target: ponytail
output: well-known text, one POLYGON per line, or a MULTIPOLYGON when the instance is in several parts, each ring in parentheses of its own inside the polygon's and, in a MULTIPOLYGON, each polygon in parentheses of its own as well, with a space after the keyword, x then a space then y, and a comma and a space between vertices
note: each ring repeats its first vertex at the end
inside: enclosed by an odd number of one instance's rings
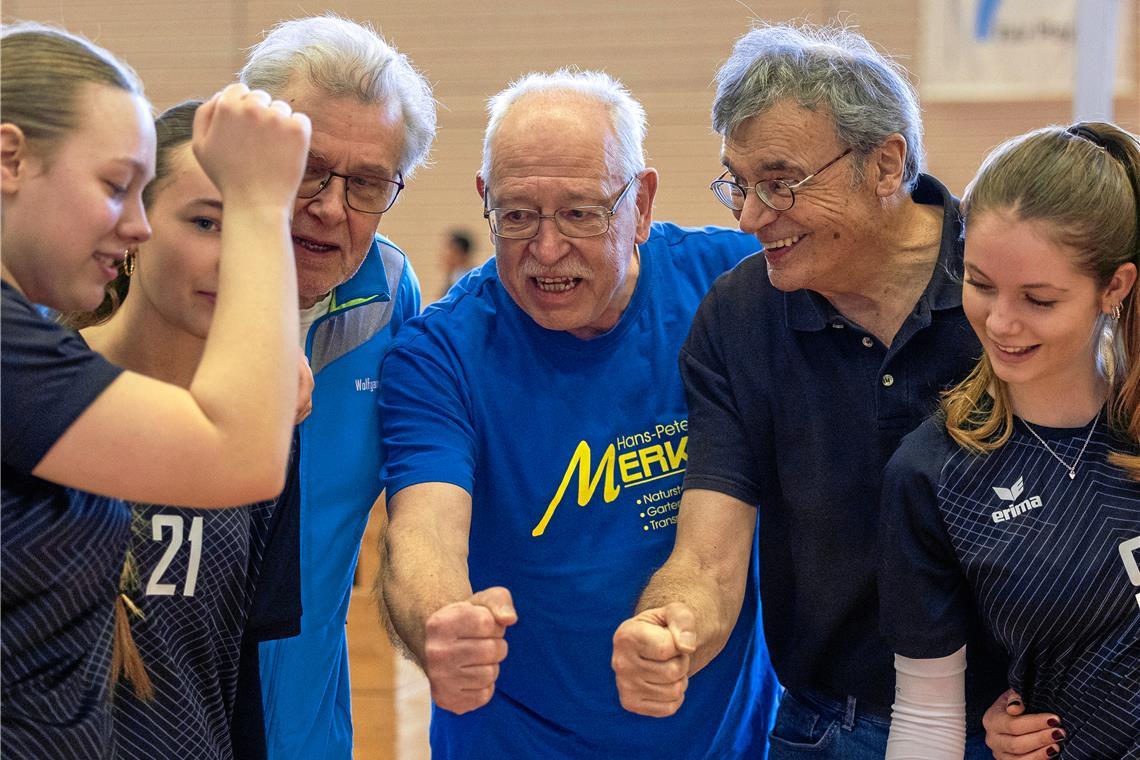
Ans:
MULTIPOLYGON (((1113 328, 1113 370, 1108 378, 1110 387, 1109 406, 1110 425, 1114 433, 1125 442, 1129 453, 1118 452, 1110 455, 1110 461, 1125 470, 1133 480, 1140 480, 1140 298, 1137 294, 1138 281, 1121 303, 1120 317, 1113 328)), ((1137 137, 1112 125, 1095 123, 1078 126, 1082 134, 1092 133, 1110 156, 1122 165, 1128 178, 1132 196, 1133 225, 1131 242, 1118 265, 1131 262, 1140 269, 1140 142, 1137 137)))
POLYGON ((122 571, 120 581, 120 592, 115 600, 112 658, 110 673, 112 688, 119 681, 129 681, 134 687, 135 694, 140 700, 149 701, 154 698, 154 689, 131 631, 130 616, 143 619, 143 614, 127 593, 137 587, 137 574, 132 554, 128 553, 122 571))

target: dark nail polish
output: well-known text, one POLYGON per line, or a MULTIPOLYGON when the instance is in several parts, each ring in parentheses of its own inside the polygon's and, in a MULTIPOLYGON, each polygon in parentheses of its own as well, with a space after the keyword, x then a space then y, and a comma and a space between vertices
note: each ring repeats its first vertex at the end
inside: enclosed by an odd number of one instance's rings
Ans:
POLYGON ((1062 741, 1065 737, 1063 732, 1059 730, 1054 730, 1051 734, 1051 738, 1056 741, 1062 741))
POLYGON ((1015 706, 1019 707, 1022 706, 1022 702, 1016 699, 1012 699, 1007 701, 1007 706, 1015 706))
POLYGON ((1047 720, 1047 726, 1055 728, 1060 726, 1060 722, 1055 718, 1051 718, 1047 720))
POLYGON ((1054 748, 1050 747, 1046 749, 1046 755, 1049 757, 1053 757, 1057 755, 1059 753, 1054 748))

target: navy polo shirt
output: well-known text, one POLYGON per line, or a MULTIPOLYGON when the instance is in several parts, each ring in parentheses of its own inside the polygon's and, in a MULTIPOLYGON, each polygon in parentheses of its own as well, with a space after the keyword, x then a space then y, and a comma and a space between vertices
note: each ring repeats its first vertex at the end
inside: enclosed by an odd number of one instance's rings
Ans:
MULTIPOLYGON (((889 347, 837 311, 823 296, 808 290, 781 292, 769 283, 764 256, 751 257, 717 280, 701 305, 679 361, 690 408, 689 462, 684 488, 714 490, 758 506, 762 597, 766 637, 778 678, 790 691, 812 691, 836 698, 855 696, 864 709, 886 715, 893 700, 893 652, 880 632, 876 561, 879 506, 883 471, 900 440, 936 408, 939 392, 966 376, 981 351, 962 309, 960 277, 963 251, 957 200, 934 178, 921 174, 911 200, 944 208, 940 255, 926 288, 889 347)), ((970 715, 979 715, 1003 689, 969 700, 970 715)))

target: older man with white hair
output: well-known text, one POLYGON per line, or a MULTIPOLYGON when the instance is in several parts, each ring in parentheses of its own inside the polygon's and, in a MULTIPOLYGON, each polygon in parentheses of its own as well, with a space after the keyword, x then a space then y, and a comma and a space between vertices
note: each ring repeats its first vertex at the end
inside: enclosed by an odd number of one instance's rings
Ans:
POLYGON ((686 467, 687 415, 676 357, 701 297, 717 276, 756 249, 755 239, 727 229, 690 229, 651 221, 658 174, 646 166, 643 151, 645 112, 620 83, 602 73, 563 71, 526 76, 492 99, 481 170, 476 179, 497 257, 458 283, 446 298, 406 325, 385 361, 381 390, 390 516, 384 595, 393 629, 428 676, 435 705, 431 735, 435 758, 545 757, 738 757, 743 746, 763 746, 777 690, 756 616, 755 593, 720 659, 689 687, 689 699, 679 714, 660 722, 622 711, 610 666, 611 636, 653 570, 665 559, 673 540, 677 492, 686 467))
MULTIPOLYGON (((428 84, 406 59, 369 27, 330 15, 281 22, 251 52, 240 78, 249 86, 266 90, 309 116, 314 128, 311 149, 293 213, 292 232, 297 271, 302 341, 314 374, 313 413, 297 428, 289 477, 265 536, 255 537, 254 557, 264 554, 244 652, 258 660, 268 758, 352 758, 352 732, 345 624, 359 545, 372 506, 380 492, 378 469, 381 457, 376 387, 381 357, 399 326, 420 310, 419 285, 403 252, 377 232, 378 224, 427 154, 436 130, 435 104, 428 84)), ((235 730, 239 757, 261 754, 257 730, 235 730)), ((238 718, 258 724, 257 700, 243 700, 238 718)), ((256 695, 256 684, 243 684, 256 695)))

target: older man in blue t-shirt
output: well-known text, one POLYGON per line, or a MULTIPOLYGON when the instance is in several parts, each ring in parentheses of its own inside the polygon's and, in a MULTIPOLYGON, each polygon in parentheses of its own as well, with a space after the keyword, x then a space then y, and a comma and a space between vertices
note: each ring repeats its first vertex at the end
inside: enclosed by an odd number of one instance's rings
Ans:
POLYGON ((777 690, 761 633, 755 583, 750 583, 743 613, 720 658, 692 681, 684 708, 661 722, 622 710, 610 662, 612 633, 633 608, 640 589, 669 553, 687 453, 687 413, 676 358, 700 300, 715 278, 756 248, 755 239, 724 229, 687 229, 651 221, 657 174, 643 164, 644 111, 620 84, 604 74, 563 72, 525 77, 494 98, 478 184, 498 257, 457 283, 446 298, 406 325, 384 362, 381 386, 390 516, 384 596, 393 629, 428 675, 435 707, 430 739, 434 758, 543 757, 622 757, 735 758, 764 748, 777 690))

